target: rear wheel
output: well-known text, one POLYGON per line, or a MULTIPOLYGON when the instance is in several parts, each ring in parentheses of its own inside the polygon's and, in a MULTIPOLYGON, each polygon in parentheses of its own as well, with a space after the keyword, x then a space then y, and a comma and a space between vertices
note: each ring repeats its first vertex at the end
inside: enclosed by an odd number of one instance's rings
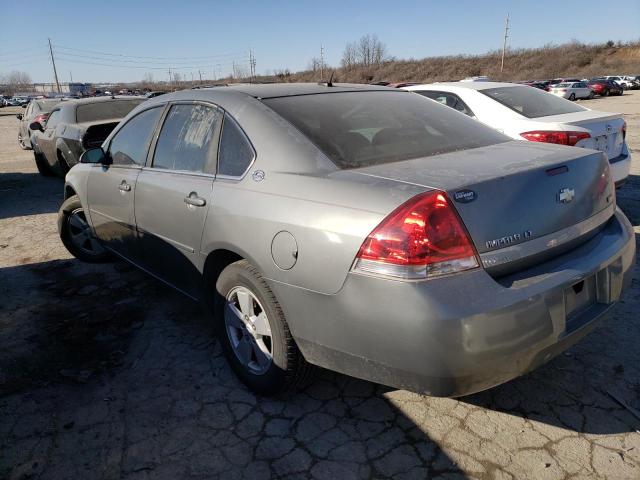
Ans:
POLYGON ((79 199, 77 195, 73 195, 66 200, 60 208, 58 215, 58 230, 63 244, 72 255, 80 260, 90 263, 102 263, 111 260, 111 254, 105 249, 94 235, 87 221, 86 215, 79 199))
POLYGON ((34 157, 37 169, 40 174, 44 176, 53 176, 54 173, 43 155, 34 151, 34 157))
POLYGON ((217 333, 227 359, 238 377, 252 390, 261 394, 277 394, 293 390, 305 382, 312 367, 307 363, 298 349, 290 332, 283 312, 273 293, 258 271, 244 259, 231 264, 225 268, 218 278, 214 294, 214 320, 217 333))
POLYGON ((595 96, 594 92, 592 90, 589 94, 588 99, 593 99, 595 96))
POLYGON ((575 101, 576 99, 575 93, 571 93, 569 99, 571 101, 575 101))
POLYGON ((609 89, 605 89, 602 94, 603 97, 605 97, 609 96, 609 89))

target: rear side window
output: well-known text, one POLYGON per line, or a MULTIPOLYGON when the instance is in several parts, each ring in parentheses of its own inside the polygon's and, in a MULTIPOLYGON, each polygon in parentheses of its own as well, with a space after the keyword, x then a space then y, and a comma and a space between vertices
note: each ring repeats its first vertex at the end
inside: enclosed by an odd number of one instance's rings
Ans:
POLYGON ((455 109, 456 110, 469 116, 474 116, 474 115, 470 108, 456 95, 452 93, 447 92, 431 91, 414 91, 414 92, 437 101, 442 104, 455 109))
POLYGON ((151 109, 144 111, 131 119, 115 134, 110 143, 109 148, 109 153, 114 165, 144 165, 150 140, 163 109, 159 106, 151 109))
POLYGON ((215 162, 217 142, 215 138, 223 116, 219 109, 203 105, 173 105, 165 120, 156 145, 153 163, 153 167, 158 168, 196 172, 212 171, 211 164, 215 162))
POLYGON ((137 106, 146 99, 124 99, 122 100, 113 100, 101 101, 78 105, 76 108, 76 119, 78 123, 112 119, 119 119, 123 118, 137 106))
POLYGON ((223 126, 220 143, 218 166, 218 174, 235 177, 240 177, 244 174, 251 164, 254 158, 254 152, 252 147, 244 133, 235 121, 228 115, 226 114, 223 126))
POLYGON ((405 91, 381 90, 330 93, 263 99, 264 103, 302 132, 341 169, 356 168, 399 161, 480 147, 509 141, 508 137, 454 110, 422 97, 405 91))
MULTIPOLYGON (((514 111, 528 118, 537 118, 547 116, 585 111, 586 109, 574 103, 560 98, 554 95, 549 94, 541 90, 520 86, 512 87, 501 87, 479 90, 483 94, 514 111)), ((556 86, 568 86, 568 84, 562 84, 556 86)))

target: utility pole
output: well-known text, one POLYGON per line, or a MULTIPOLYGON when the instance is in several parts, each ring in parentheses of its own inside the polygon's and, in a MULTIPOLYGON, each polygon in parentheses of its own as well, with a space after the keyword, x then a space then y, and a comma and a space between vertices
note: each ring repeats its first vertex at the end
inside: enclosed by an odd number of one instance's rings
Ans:
POLYGON ((249 56, 250 76, 250 81, 253 82, 255 78, 255 71, 256 61, 255 57, 252 52, 252 50, 249 50, 249 56))
POLYGON ((322 45, 321 44, 320 51, 320 67, 321 75, 320 80, 322 81, 324 78, 323 72, 324 62, 324 50, 322 45))
POLYGON ((54 74, 56 85, 58 93, 61 93, 61 90, 58 78, 57 73, 52 47, 51 43, 50 38, 48 40, 51 58, 54 74))
POLYGON ((198 72, 200 81, 200 85, 202 85, 203 81, 202 83, 202 74, 200 70, 198 72))
POLYGON ((169 88, 171 91, 172 87, 172 78, 171 69, 168 69, 169 81, 169 88))
POLYGON ((70 83, 73 83, 72 73, 71 71, 69 72, 70 76, 70 83))
POLYGON ((507 42, 509 27, 509 14, 507 14, 505 21, 505 28, 503 46, 501 62, 501 67, 500 71, 503 72, 505 55, 507 42))

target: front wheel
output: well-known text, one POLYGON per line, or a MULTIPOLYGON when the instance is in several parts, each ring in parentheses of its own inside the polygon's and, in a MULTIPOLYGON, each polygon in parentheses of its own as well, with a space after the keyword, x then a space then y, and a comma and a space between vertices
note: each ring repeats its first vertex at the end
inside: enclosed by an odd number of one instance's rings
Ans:
POLYGON ((575 101, 576 99, 576 97, 574 93, 571 93, 569 97, 570 102, 571 101, 575 101))
POLYGON ((226 357, 232 368, 243 383, 256 393, 269 395, 292 391, 305 382, 311 370, 311 366, 307 363, 298 349, 288 327, 283 311, 269 287, 255 267, 245 260, 241 260, 227 266, 217 279, 214 295, 214 319, 216 331, 226 357))
POLYGON ((588 99, 593 99, 595 96, 594 92, 592 90, 589 94, 588 99))
POLYGON ((24 139, 21 133, 18 133, 18 142, 21 149, 26 150, 30 150, 31 148, 31 146, 29 144, 25 143, 24 139))
POLYGON ((602 94, 603 97, 605 97, 609 96, 609 92, 610 93, 608 89, 605 89, 603 93, 602 94))
POLYGON ((111 255, 101 244, 98 239, 94 236, 81 203, 77 195, 73 195, 66 200, 60 208, 58 215, 58 226, 59 234, 63 244, 72 255, 80 260, 89 263, 102 263, 111 260, 111 255))

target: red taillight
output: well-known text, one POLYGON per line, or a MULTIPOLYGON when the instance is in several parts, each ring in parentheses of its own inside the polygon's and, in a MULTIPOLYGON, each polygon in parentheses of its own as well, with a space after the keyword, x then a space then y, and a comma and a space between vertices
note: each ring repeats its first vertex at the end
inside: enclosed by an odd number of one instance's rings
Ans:
POLYGON ((574 146, 579 141, 585 139, 590 138, 590 134, 586 132, 560 131, 533 131, 529 132, 521 133, 521 136, 530 141, 539 142, 560 144, 563 145, 574 146))
POLYGON ((48 119, 49 113, 45 113, 47 114, 40 114, 35 117, 34 116, 33 122, 43 123, 44 122, 48 119))
POLYGON ((418 279, 475 268, 479 266, 475 249, 463 224, 444 192, 434 191, 417 195, 399 207, 383 220, 369 235, 360 248, 354 266, 354 271, 384 275, 408 279, 418 279))

